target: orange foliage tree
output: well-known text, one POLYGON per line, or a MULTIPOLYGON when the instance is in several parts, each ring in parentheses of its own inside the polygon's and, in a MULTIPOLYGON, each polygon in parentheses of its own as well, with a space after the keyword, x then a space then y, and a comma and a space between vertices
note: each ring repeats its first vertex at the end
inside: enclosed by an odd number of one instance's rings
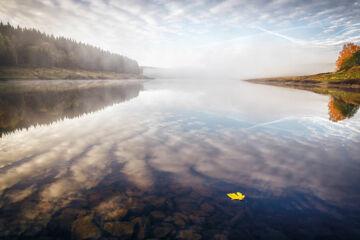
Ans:
POLYGON ((359 105, 352 103, 340 98, 331 97, 331 99, 329 102, 328 107, 329 119, 334 122, 340 121, 345 119, 346 118, 350 118, 354 116, 360 107, 359 105))
POLYGON ((342 113, 336 106, 334 98, 332 98, 328 104, 328 107, 329 119, 334 122, 340 121, 345 119, 345 117, 342 113))
POLYGON ((340 51, 339 56, 336 62, 337 69, 339 70, 341 67, 345 59, 346 59, 356 52, 360 50, 360 47, 357 45, 353 43, 348 43, 343 45, 343 49, 340 51))

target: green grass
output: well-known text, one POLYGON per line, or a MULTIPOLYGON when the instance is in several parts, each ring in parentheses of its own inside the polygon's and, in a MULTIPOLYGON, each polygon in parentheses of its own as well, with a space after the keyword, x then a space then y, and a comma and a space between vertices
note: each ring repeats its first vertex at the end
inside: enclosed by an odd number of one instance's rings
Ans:
POLYGON ((82 70, 77 70, 54 68, 33 68, 11 67, 2 67, 0 70, 0 79, 4 79, 8 80, 15 79, 19 79, 23 80, 28 79, 42 79, 46 80, 65 79, 133 79, 131 78, 139 79, 147 78, 143 75, 131 74, 126 74, 110 72, 94 72, 82 70))
POLYGON ((306 76, 307 79, 309 79, 327 82, 341 82, 345 80, 356 80, 354 79, 360 80, 360 66, 356 66, 358 67, 354 67, 346 71, 340 71, 336 72, 319 74, 315 75, 306 76))
POLYGON ((302 82, 306 83, 307 82, 314 81, 326 83, 346 83, 346 81, 353 80, 358 81, 358 85, 360 82, 360 66, 359 66, 346 70, 328 73, 322 73, 313 75, 299 76, 291 76, 272 78, 266 78, 261 80, 267 81, 271 80, 272 81, 280 81, 278 82, 287 81, 302 82))

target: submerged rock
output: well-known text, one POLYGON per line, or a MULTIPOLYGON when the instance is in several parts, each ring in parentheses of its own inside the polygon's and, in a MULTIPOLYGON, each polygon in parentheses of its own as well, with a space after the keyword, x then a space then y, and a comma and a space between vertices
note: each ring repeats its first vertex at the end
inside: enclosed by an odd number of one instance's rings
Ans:
POLYGON ((200 210, 194 212, 194 214, 200 217, 204 217, 208 216, 212 214, 215 208, 214 207, 214 206, 208 203, 203 203, 202 205, 201 203, 200 210))
POLYGON ((150 215, 152 215, 150 216, 156 220, 162 219, 165 218, 165 214, 163 212, 157 211, 152 211, 150 215))
POLYGON ((104 216, 104 220, 118 220, 125 217, 128 212, 128 210, 124 208, 120 209, 117 209, 109 212, 104 216))
POLYGON ((104 224, 104 229, 112 235, 118 237, 130 237, 133 235, 134 231, 134 223, 130 222, 125 222, 108 222, 104 224))
POLYGON ((156 227, 153 231, 153 235, 157 238, 163 238, 170 234, 170 232, 175 228, 170 224, 163 224, 162 226, 158 227, 156 227))
POLYGON ((86 216, 79 218, 75 221, 72 224, 72 234, 74 239, 86 239, 91 238, 96 239, 101 237, 101 233, 100 230, 93 222, 92 216, 86 216))
MULTIPOLYGON (((46 231, 50 232, 53 235, 57 235, 61 234, 65 238, 71 238, 72 224, 78 217, 79 215, 80 210, 79 209, 69 208, 64 208, 59 215, 53 217, 46 227, 46 231)), ((0 230, 1 233, 3 231, 1 230, 0 230)))
POLYGON ((142 213, 144 209, 146 206, 144 202, 139 199, 134 198, 130 198, 126 200, 126 205, 128 209, 134 212, 138 213, 142 213))
POLYGON ((125 203, 127 199, 122 196, 117 196, 102 202, 95 208, 96 215, 101 217, 102 219, 106 221, 113 220, 119 220, 124 217, 125 217, 128 211, 128 210, 125 205, 125 203))
POLYGON ((175 200, 176 204, 180 211, 188 213, 193 213, 193 212, 198 210, 199 208, 199 203, 190 199, 182 198, 180 198, 175 200))
POLYGON ((186 224, 186 220, 187 222, 188 218, 185 214, 179 213, 175 213, 173 218, 175 225, 182 227, 184 227, 186 224))
POLYGON ((193 229, 188 229, 186 230, 180 230, 177 236, 175 237, 178 239, 195 240, 200 240, 202 238, 200 234, 196 233, 193 229))
POLYGON ((149 219, 146 217, 137 217, 131 220, 135 225, 136 231, 136 239, 144 239, 147 234, 149 226, 149 219))
POLYGON ((195 186, 197 187, 193 187, 193 191, 199 194, 204 197, 209 197, 213 195, 213 193, 210 188, 202 186, 195 186))
POLYGON ((185 221, 182 219, 175 219, 174 222, 174 224, 178 226, 183 227, 186 225, 185 221))
POLYGON ((227 240, 228 238, 227 234, 221 233, 223 234, 215 234, 214 239, 217 240, 227 240))
POLYGON ((130 197, 139 197, 143 195, 144 193, 144 191, 140 189, 134 188, 127 188, 126 191, 126 195, 130 197))
POLYGON ((200 206, 201 210, 202 210, 209 213, 213 211, 214 209, 214 208, 211 204, 207 203, 205 203, 200 206))
POLYGON ((202 224, 205 220, 205 218, 203 217, 198 216, 194 215, 190 215, 189 217, 192 222, 196 224, 202 224))
POLYGON ((144 196, 144 200, 148 202, 152 205, 156 207, 160 207, 165 203, 166 199, 165 197, 160 197, 153 195, 145 197, 144 196))

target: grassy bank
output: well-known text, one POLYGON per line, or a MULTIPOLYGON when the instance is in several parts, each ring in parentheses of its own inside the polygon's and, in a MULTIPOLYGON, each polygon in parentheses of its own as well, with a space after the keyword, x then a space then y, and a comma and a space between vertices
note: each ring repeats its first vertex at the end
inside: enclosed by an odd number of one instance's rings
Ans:
POLYGON ((345 88, 349 87, 353 88, 360 88, 360 66, 356 66, 346 71, 341 71, 329 73, 324 73, 312 75, 302 76, 279 77, 275 78, 271 78, 253 79, 247 81, 258 83, 274 85, 281 86, 292 86, 297 87, 295 86, 311 87, 315 86, 326 87, 336 87, 345 88))
POLYGON ((354 116, 358 110, 360 105, 360 67, 354 67, 349 70, 330 73, 325 73, 313 75, 289 77, 270 78, 247 80, 250 82, 277 86, 311 91, 317 93, 331 96, 328 106, 329 110, 329 119, 335 122, 350 118, 354 116))
POLYGON ((0 70, 0 80, 4 80, 21 79, 23 80, 28 79, 49 80, 62 79, 73 79, 71 80, 80 79, 147 79, 147 77, 143 75, 135 74, 126 74, 110 72, 94 72, 82 70, 76 70, 56 68, 32 68, 10 67, 2 67, 0 70))

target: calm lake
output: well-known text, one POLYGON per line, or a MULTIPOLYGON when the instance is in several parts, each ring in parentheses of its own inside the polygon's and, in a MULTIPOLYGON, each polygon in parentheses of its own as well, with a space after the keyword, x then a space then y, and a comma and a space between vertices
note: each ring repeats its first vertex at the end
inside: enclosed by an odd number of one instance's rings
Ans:
POLYGON ((16 81, 0 82, 0 238, 9 239, 236 239, 360 239, 360 115, 357 111, 358 106, 346 105, 347 114, 335 107, 339 105, 331 96, 300 90, 261 85, 240 81, 183 79, 157 79, 149 81, 16 81), (245 194, 243 201, 231 200, 226 194, 237 192, 245 194))

